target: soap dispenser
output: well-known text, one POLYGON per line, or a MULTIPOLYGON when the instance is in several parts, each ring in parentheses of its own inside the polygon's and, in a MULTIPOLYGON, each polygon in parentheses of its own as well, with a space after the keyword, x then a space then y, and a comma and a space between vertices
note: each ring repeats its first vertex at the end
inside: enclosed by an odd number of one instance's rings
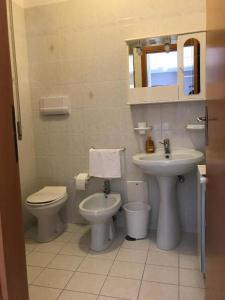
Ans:
POLYGON ((147 154, 148 153, 154 153, 155 151, 155 146, 150 134, 149 134, 146 140, 145 149, 147 154))

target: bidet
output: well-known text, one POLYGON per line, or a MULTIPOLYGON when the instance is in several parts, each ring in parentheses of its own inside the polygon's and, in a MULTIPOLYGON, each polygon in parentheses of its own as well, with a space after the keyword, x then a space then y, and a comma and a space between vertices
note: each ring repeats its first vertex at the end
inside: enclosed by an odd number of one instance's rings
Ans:
POLYGON ((100 251, 104 250, 109 247, 112 242, 114 238, 114 226, 112 217, 116 214, 119 209, 121 205, 121 198, 120 194, 112 193, 108 194, 107 196, 103 193, 96 193, 91 195, 82 201, 79 206, 79 211, 82 216, 91 224, 91 249, 95 251, 100 251))

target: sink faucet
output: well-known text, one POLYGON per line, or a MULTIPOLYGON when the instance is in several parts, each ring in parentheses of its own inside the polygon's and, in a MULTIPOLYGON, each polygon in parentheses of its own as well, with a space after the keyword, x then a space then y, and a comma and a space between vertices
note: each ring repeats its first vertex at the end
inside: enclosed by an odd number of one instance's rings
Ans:
POLYGON ((171 153, 170 148, 170 140, 167 138, 162 141, 164 142, 159 142, 164 145, 164 148, 165 154, 170 154, 171 153))
POLYGON ((104 180, 104 193, 106 196, 110 194, 111 190, 110 185, 110 180, 104 180))

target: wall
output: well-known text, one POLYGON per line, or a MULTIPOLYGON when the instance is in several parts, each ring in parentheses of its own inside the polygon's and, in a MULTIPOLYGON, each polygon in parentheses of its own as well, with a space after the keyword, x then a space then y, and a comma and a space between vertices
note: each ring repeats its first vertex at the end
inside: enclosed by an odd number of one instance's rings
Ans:
MULTIPOLYGON (((16 58, 19 77, 19 88, 21 111, 22 122, 23 138, 21 141, 18 141, 19 159, 19 165, 21 186, 22 198, 23 203, 24 203, 28 195, 34 192, 37 188, 36 159, 34 144, 33 120, 30 90, 28 68, 28 63, 27 44, 25 22, 24 9, 17 4, 13 3, 13 17, 15 36, 16 58)), ((24 222, 25 227, 29 226, 32 220, 30 214, 28 213, 23 204, 24 222)))
MULTIPOLYGON (((168 104, 130 107, 126 105, 127 99, 127 88, 129 84, 127 60, 127 47, 124 41, 131 38, 197 31, 205 29, 205 1, 180 1, 169 1, 131 0, 115 1, 98 0, 84 1, 68 1, 47 5, 26 8, 26 23, 28 44, 29 66, 34 122, 35 142, 39 185, 54 184, 65 184, 69 187, 71 198, 69 202, 70 218, 74 221, 77 216, 75 210, 79 201, 86 193, 78 193, 75 197, 73 177, 76 173, 88 171, 88 149, 92 146, 109 148, 126 147, 126 170, 125 179, 133 180, 142 179, 142 174, 132 163, 132 155, 139 152, 143 149, 143 141, 134 133, 133 128, 136 122, 146 120, 154 126, 153 135, 157 147, 158 141, 165 137, 171 138, 172 146, 186 146, 203 148, 203 137, 191 137, 184 129, 184 124, 194 121, 196 116, 203 113, 203 104, 168 104), (57 95, 70 95, 72 106, 72 114, 68 117, 40 117, 38 110, 38 103, 40 96, 57 95)), ((194 184, 194 177, 189 175, 184 185, 179 187, 182 221, 184 230, 192 232, 195 228, 195 210, 194 206, 196 199, 194 189, 190 190, 190 182, 194 184)), ((152 226, 156 227, 156 222, 158 199, 158 192, 156 182, 152 178, 149 182, 150 190, 150 198, 153 208, 153 217, 152 226)), ((114 190, 121 190, 124 196, 123 182, 116 180, 113 184, 114 190)), ((93 180, 88 193, 101 187, 102 182, 98 179, 97 188, 93 180)))

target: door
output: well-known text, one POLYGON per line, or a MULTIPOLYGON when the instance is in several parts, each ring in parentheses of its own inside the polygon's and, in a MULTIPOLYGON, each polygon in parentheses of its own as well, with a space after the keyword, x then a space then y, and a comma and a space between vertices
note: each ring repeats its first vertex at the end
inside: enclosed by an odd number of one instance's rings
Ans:
POLYGON ((208 110, 209 117, 208 130, 207 168, 207 173, 208 181, 206 195, 206 286, 206 300, 225 300, 225 0, 207 0, 207 51, 206 68, 207 88, 208 110))
POLYGON ((22 218, 18 165, 14 118, 12 84, 10 68, 10 63, 8 39, 7 19, 6 14, 6 0, 1 0, 0 3, 0 88, 0 300, 29 300, 28 294, 26 270, 22 218))

